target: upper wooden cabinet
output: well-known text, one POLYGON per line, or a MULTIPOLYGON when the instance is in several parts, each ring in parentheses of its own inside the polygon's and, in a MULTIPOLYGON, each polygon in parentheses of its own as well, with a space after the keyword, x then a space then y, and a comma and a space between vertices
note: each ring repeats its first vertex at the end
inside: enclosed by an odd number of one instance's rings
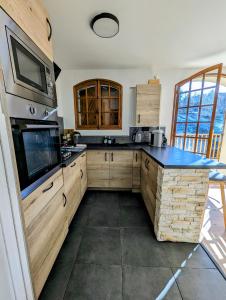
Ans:
POLYGON ((43 5, 42 0, 0 0, 0 5, 6 12, 22 29, 33 41, 46 55, 53 62, 53 55, 51 35, 52 35, 52 30, 50 20, 46 10, 43 5))
POLYGON ((160 99, 161 85, 157 84, 143 84, 141 85, 137 85, 136 90, 137 101, 136 106, 136 125, 139 126, 159 126, 159 121, 160 103, 160 99))
POLYGON ((75 127, 78 129, 121 129, 122 127, 121 114, 122 116, 122 86, 118 83, 109 80, 101 79, 95 79, 82 82, 78 84, 73 87, 74 93, 75 121, 75 127))

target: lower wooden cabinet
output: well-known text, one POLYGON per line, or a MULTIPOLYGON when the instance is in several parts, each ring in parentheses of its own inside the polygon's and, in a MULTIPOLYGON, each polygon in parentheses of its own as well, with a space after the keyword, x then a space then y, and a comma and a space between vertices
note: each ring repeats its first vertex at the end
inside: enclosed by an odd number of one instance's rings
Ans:
POLYGON ((81 197, 81 175, 80 168, 79 159, 77 159, 63 169, 64 187, 65 195, 67 199, 68 203, 67 214, 68 225, 71 221, 80 203, 81 197))
POLYGON ((79 158, 80 169, 81 181, 81 198, 83 197, 87 189, 87 156, 86 152, 82 154, 81 155, 79 158))
POLYGON ((156 203, 157 183, 158 166, 157 163, 144 153, 142 153, 141 174, 141 190, 144 201, 149 214, 153 224, 154 224, 155 213, 156 203))
POLYGON ((133 150, 114 150, 110 151, 100 150, 89 150, 87 153, 87 161, 88 183, 88 187, 93 188, 115 188, 130 189, 132 188, 133 174, 133 150))
POLYGON ((30 261, 30 266, 34 289, 36 298, 38 298, 56 258, 66 236, 68 230, 67 215, 67 202, 64 193, 62 169, 51 177, 35 191, 22 201, 22 208, 24 217, 25 231, 30 261))

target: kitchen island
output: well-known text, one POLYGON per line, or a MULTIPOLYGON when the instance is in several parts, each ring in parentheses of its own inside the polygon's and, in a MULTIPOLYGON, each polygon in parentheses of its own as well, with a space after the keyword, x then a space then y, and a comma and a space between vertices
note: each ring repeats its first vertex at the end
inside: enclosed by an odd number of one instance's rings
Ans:
MULTIPOLYGON (((199 242, 199 238, 202 224, 206 201, 207 201, 209 174, 210 169, 226 169, 226 165, 214 160, 203 158, 202 156, 181 150, 174 147, 159 148, 151 147, 147 145, 127 144, 105 145, 101 144, 87 144, 88 151, 106 151, 110 152, 115 150, 119 151, 128 150, 141 152, 141 181, 140 189, 146 206, 154 227, 156 238, 160 241, 199 242)), ((88 167, 88 179, 89 177, 89 165, 88 167)))

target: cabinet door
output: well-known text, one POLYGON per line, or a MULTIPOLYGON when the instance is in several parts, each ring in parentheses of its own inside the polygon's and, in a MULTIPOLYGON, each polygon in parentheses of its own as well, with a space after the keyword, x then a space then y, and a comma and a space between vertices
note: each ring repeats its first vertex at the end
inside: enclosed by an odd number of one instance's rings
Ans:
POLYGON ((133 154, 133 176, 132 185, 133 189, 140 189, 141 173, 141 151, 134 151, 133 154))
POLYGON ((128 151, 121 150, 117 151, 110 151, 110 176, 109 187, 118 188, 132 188, 132 175, 133 155, 133 151, 128 151))
POLYGON ((88 187, 103 188, 109 187, 109 151, 99 150, 90 150, 88 151, 87 152, 87 167, 88 183, 88 187))
POLYGON ((1 5, 8 14, 23 30, 34 42, 46 55, 53 62, 52 40, 48 39, 51 30, 50 25, 47 20, 49 17, 45 8, 44 8, 42 0, 35 0, 37 1, 29 0, 2 0, 1 5))
POLYGON ((156 202, 157 185, 158 165, 147 155, 143 153, 142 156, 141 178, 141 190, 144 201, 150 217, 152 221, 153 225, 154 223, 155 214, 156 202))
MULTIPOLYGON (((30 211, 34 205, 34 203, 29 204, 24 211, 25 230, 30 260, 30 264, 36 298, 37 296, 37 299, 42 289, 59 251, 67 233, 68 227, 66 219, 66 214, 67 204, 63 194, 64 190, 63 187, 48 201, 46 201, 46 205, 42 209, 37 211, 36 215, 31 220, 30 215, 30 211)), ((37 206, 42 199, 40 196, 34 200, 37 206)), ((29 198, 22 201, 29 201, 29 198)))
POLYGON ((136 125, 139 126, 159 126, 159 122, 160 100, 160 96, 161 86, 159 85, 154 85, 148 84, 146 85, 137 85, 137 96, 136 117, 136 125))
POLYGON ((86 153, 84 153, 79 157, 80 165, 81 181, 81 200, 84 195, 86 191, 87 187, 87 157, 86 153))
POLYGON ((75 161, 70 164, 70 165, 63 169, 64 183, 64 191, 67 198, 68 203, 67 214, 68 223, 69 225, 79 205, 81 197, 81 186, 80 169, 80 165, 78 159, 75 160, 75 161))

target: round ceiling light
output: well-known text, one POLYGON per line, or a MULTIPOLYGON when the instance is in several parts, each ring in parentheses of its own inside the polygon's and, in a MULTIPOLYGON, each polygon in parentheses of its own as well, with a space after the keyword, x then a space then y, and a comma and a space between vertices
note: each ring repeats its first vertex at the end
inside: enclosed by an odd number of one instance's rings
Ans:
POLYGON ((104 12, 95 16, 92 20, 90 24, 91 28, 97 36, 104 38, 109 38, 113 37, 118 34, 119 30, 119 21, 117 17, 112 14, 104 12))

